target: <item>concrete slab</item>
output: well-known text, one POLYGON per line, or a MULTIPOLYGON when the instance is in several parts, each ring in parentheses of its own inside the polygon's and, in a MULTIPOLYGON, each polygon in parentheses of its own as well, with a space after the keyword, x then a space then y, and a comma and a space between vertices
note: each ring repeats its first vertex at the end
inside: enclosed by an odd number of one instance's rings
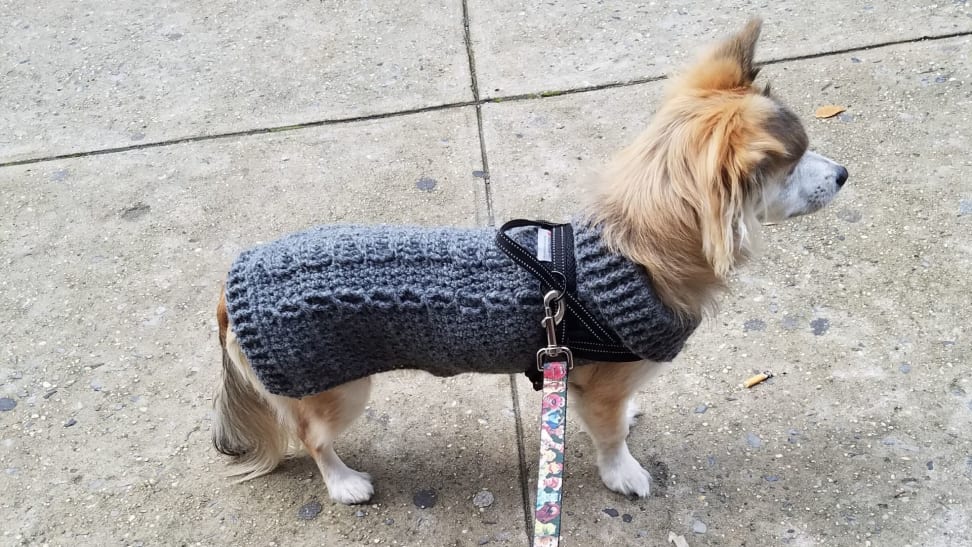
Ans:
POLYGON ((461 4, 439 0, 361 5, 349 2, 172 2, 163 5, 127 0, 108 6, 66 1, 37 3, 14 0, 0 6, 0 63, 2 67, 0 116, 6 129, 0 137, 0 162, 221 133, 365 115, 471 100, 461 4))
POLYGON ((391 375, 381 380, 365 417, 338 446, 350 464, 375 474, 378 492, 371 506, 348 507, 331 504, 310 460, 294 460, 272 475, 237 486, 223 478, 226 460, 210 447, 211 395, 218 369, 213 304, 225 269, 239 249, 294 229, 323 222, 382 222, 469 225, 486 223, 479 150, 474 109, 466 108, 355 124, 182 145, 0 169, 0 307, 6 310, 0 323, 4 341, 0 363, 0 508, 0 544, 254 544, 467 544, 483 539, 524 543, 515 430, 507 376, 436 380, 423 375, 391 375), (423 510, 413 505, 413 495, 428 488, 437 491, 437 505, 423 510), (493 504, 480 510, 471 501, 484 488, 494 494, 493 504), (299 520, 300 507, 318 502, 321 508, 310 520, 299 520))
POLYGON ((561 0, 539 3, 469 0, 471 35, 482 97, 496 97, 586 87, 660 76, 670 72, 707 42, 731 32, 753 14, 765 18, 764 37, 757 60, 813 54, 885 42, 972 31, 972 9, 967 2, 920 2, 908 1, 820 3, 789 0, 760 5, 743 2, 718 3, 636 2, 573 2, 561 0))
MULTIPOLYGON (((573 544, 665 544, 670 531, 686 536, 690 545, 726 544, 945 545, 972 543, 972 522, 964 508, 972 504, 972 375, 965 365, 972 360, 969 332, 972 200, 970 97, 965 90, 972 79, 972 40, 961 38, 897 46, 767 67, 764 75, 804 119, 816 148, 846 163, 852 179, 832 207, 816 215, 767 229, 764 256, 739 272, 720 312, 700 329, 669 372, 650 384, 639 398, 645 413, 631 434, 632 452, 655 474, 655 497, 631 501, 604 489, 596 474, 591 442, 570 423, 564 527, 573 544), (814 120, 814 108, 830 103, 848 106, 848 112, 832 120, 814 120), (746 377, 767 369, 777 376, 752 390, 739 387, 746 377)), ((490 106, 484 113, 497 219, 548 212, 561 217, 578 202, 577 185, 570 183, 541 202, 533 186, 547 179, 568 181, 579 174, 572 155, 604 158, 649 106, 643 100, 657 92, 639 87, 490 106), (624 128, 605 135, 604 127, 624 128)), ((519 384, 531 478, 537 446, 532 417, 540 403, 522 380, 519 384)))
POLYGON ((646 127, 663 88, 659 83, 653 83, 578 94, 482 105, 484 138, 490 165, 493 211, 498 224, 505 220, 521 217, 542 218, 554 221, 567 221, 576 212, 584 191, 604 163, 646 127))

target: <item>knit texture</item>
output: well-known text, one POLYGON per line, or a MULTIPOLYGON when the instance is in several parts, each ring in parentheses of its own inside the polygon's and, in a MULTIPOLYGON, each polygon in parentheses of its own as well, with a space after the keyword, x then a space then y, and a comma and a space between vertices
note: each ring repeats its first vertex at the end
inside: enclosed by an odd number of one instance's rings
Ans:
MULTIPOLYGON (((495 230, 372 226, 320 226, 241 253, 232 266, 226 284, 227 308, 234 332, 255 373, 269 392, 294 398, 314 394, 371 374, 398 369, 420 369, 442 377, 467 372, 516 373, 535 363, 535 351, 547 343, 541 326, 542 300, 537 280, 507 257, 494 243, 495 230)), ((655 295, 646 270, 619 255, 610 253, 601 242, 599 229, 574 222, 578 296, 602 324, 614 330, 630 351, 647 360, 671 361, 697 325, 682 323, 655 295)), ((524 243, 530 243, 534 230, 523 230, 514 237, 524 243)))

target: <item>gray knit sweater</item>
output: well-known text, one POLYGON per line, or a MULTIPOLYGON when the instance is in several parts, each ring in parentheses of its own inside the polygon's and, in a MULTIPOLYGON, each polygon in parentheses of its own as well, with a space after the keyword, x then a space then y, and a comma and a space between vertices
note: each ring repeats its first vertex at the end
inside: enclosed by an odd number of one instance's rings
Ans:
MULTIPOLYGON (((307 396, 374 373, 398 369, 421 369, 442 377, 468 372, 512 373, 524 371, 535 359, 535 352, 547 343, 541 326, 542 302, 538 281, 506 256, 494 243, 495 229, 469 229, 400 227, 320 226, 241 253, 230 269, 226 287, 227 309, 241 348, 268 392, 291 397, 307 396)), ((601 242, 599 229, 574 222, 578 298, 638 356, 655 361, 672 361, 697 325, 680 321, 655 295, 645 269, 619 255, 610 253, 601 242)), ((523 230, 515 237, 525 243, 534 230, 523 230)))

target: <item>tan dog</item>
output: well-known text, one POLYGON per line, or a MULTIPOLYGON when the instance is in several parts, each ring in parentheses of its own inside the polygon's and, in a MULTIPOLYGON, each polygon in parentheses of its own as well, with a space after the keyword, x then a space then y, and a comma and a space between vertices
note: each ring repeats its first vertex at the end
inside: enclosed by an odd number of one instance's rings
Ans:
MULTIPOLYGON (((765 90, 752 84, 758 70, 753 65, 753 54, 761 23, 752 20, 741 32, 718 45, 674 80, 650 127, 607 168, 585 211, 588 221, 601 225, 606 246, 647 269, 659 298, 681 316, 696 321, 712 308, 731 271, 751 255, 761 222, 775 222, 816 211, 831 201, 848 176, 845 168, 807 150, 807 137, 797 117, 765 90)), ((299 442, 316 461, 332 499, 345 503, 366 502, 374 492, 369 475, 348 468, 331 448, 335 439, 363 412, 369 396, 372 378, 358 379, 314 395, 296 399, 270 394, 256 377, 240 347, 228 316, 224 295, 218 309, 219 335, 223 350, 223 377, 215 399, 214 442, 218 450, 236 457, 243 480, 270 472, 299 442)), ((593 439, 601 478, 609 489, 625 494, 648 495, 652 478, 630 454, 627 443, 633 397, 655 366, 650 362, 591 364, 575 368, 568 379, 576 404, 573 409, 593 439)))

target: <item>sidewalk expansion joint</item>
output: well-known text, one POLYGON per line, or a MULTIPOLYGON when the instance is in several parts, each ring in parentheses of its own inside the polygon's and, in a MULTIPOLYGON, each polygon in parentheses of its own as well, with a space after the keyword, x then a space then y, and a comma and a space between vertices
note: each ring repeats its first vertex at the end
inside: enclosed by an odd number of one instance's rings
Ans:
POLYGON ((378 120, 478 105, 476 101, 462 101, 375 114, 313 121, 283 126, 277 126, 186 137, 139 144, 76 152, 10 161, 0 163, 0 168, 77 158, 150 149, 176 145, 286 132, 319 127, 378 120))
POLYGON ((511 374, 509 377, 515 421, 515 428, 519 462, 519 476, 524 518, 525 531, 528 538, 533 537, 533 511, 530 499, 531 486, 528 476, 528 467, 526 457, 524 441, 524 432, 522 422, 522 414, 519 402, 518 390, 516 382, 516 375, 511 374))
MULTIPOLYGON (((463 1, 465 35, 474 99, 469 101, 461 101, 366 115, 320 120, 296 124, 184 137, 134 145, 121 146, 0 162, 0 168, 142 150, 175 145, 293 131, 312 128, 377 120, 472 106, 476 107, 477 123, 483 166, 489 222, 493 225, 492 197, 483 130, 481 107, 486 104, 542 99, 551 97, 592 92, 616 88, 635 86, 668 79, 667 74, 583 87, 487 98, 480 98, 476 77, 473 54, 470 42, 466 5, 463 1)), ((816 59, 856 52, 874 50, 892 46, 972 36, 972 30, 945 34, 889 41, 816 53, 776 58, 757 63, 761 66, 816 59)))
POLYGON ((939 35, 926 36, 881 42, 859 46, 850 47, 823 52, 801 55, 787 56, 756 63, 760 66, 778 64, 788 62, 809 60, 857 52, 874 50, 893 46, 930 41, 936 41, 962 37, 972 36, 972 31, 961 31, 957 32, 939 35))
POLYGON ((491 178, 488 161, 483 128, 482 107, 477 76, 474 53, 472 44, 467 1, 463 0, 462 7, 464 38, 470 76, 470 83, 476 109, 477 128, 482 164, 484 194, 487 212, 487 221, 489 226, 495 226, 491 178))

